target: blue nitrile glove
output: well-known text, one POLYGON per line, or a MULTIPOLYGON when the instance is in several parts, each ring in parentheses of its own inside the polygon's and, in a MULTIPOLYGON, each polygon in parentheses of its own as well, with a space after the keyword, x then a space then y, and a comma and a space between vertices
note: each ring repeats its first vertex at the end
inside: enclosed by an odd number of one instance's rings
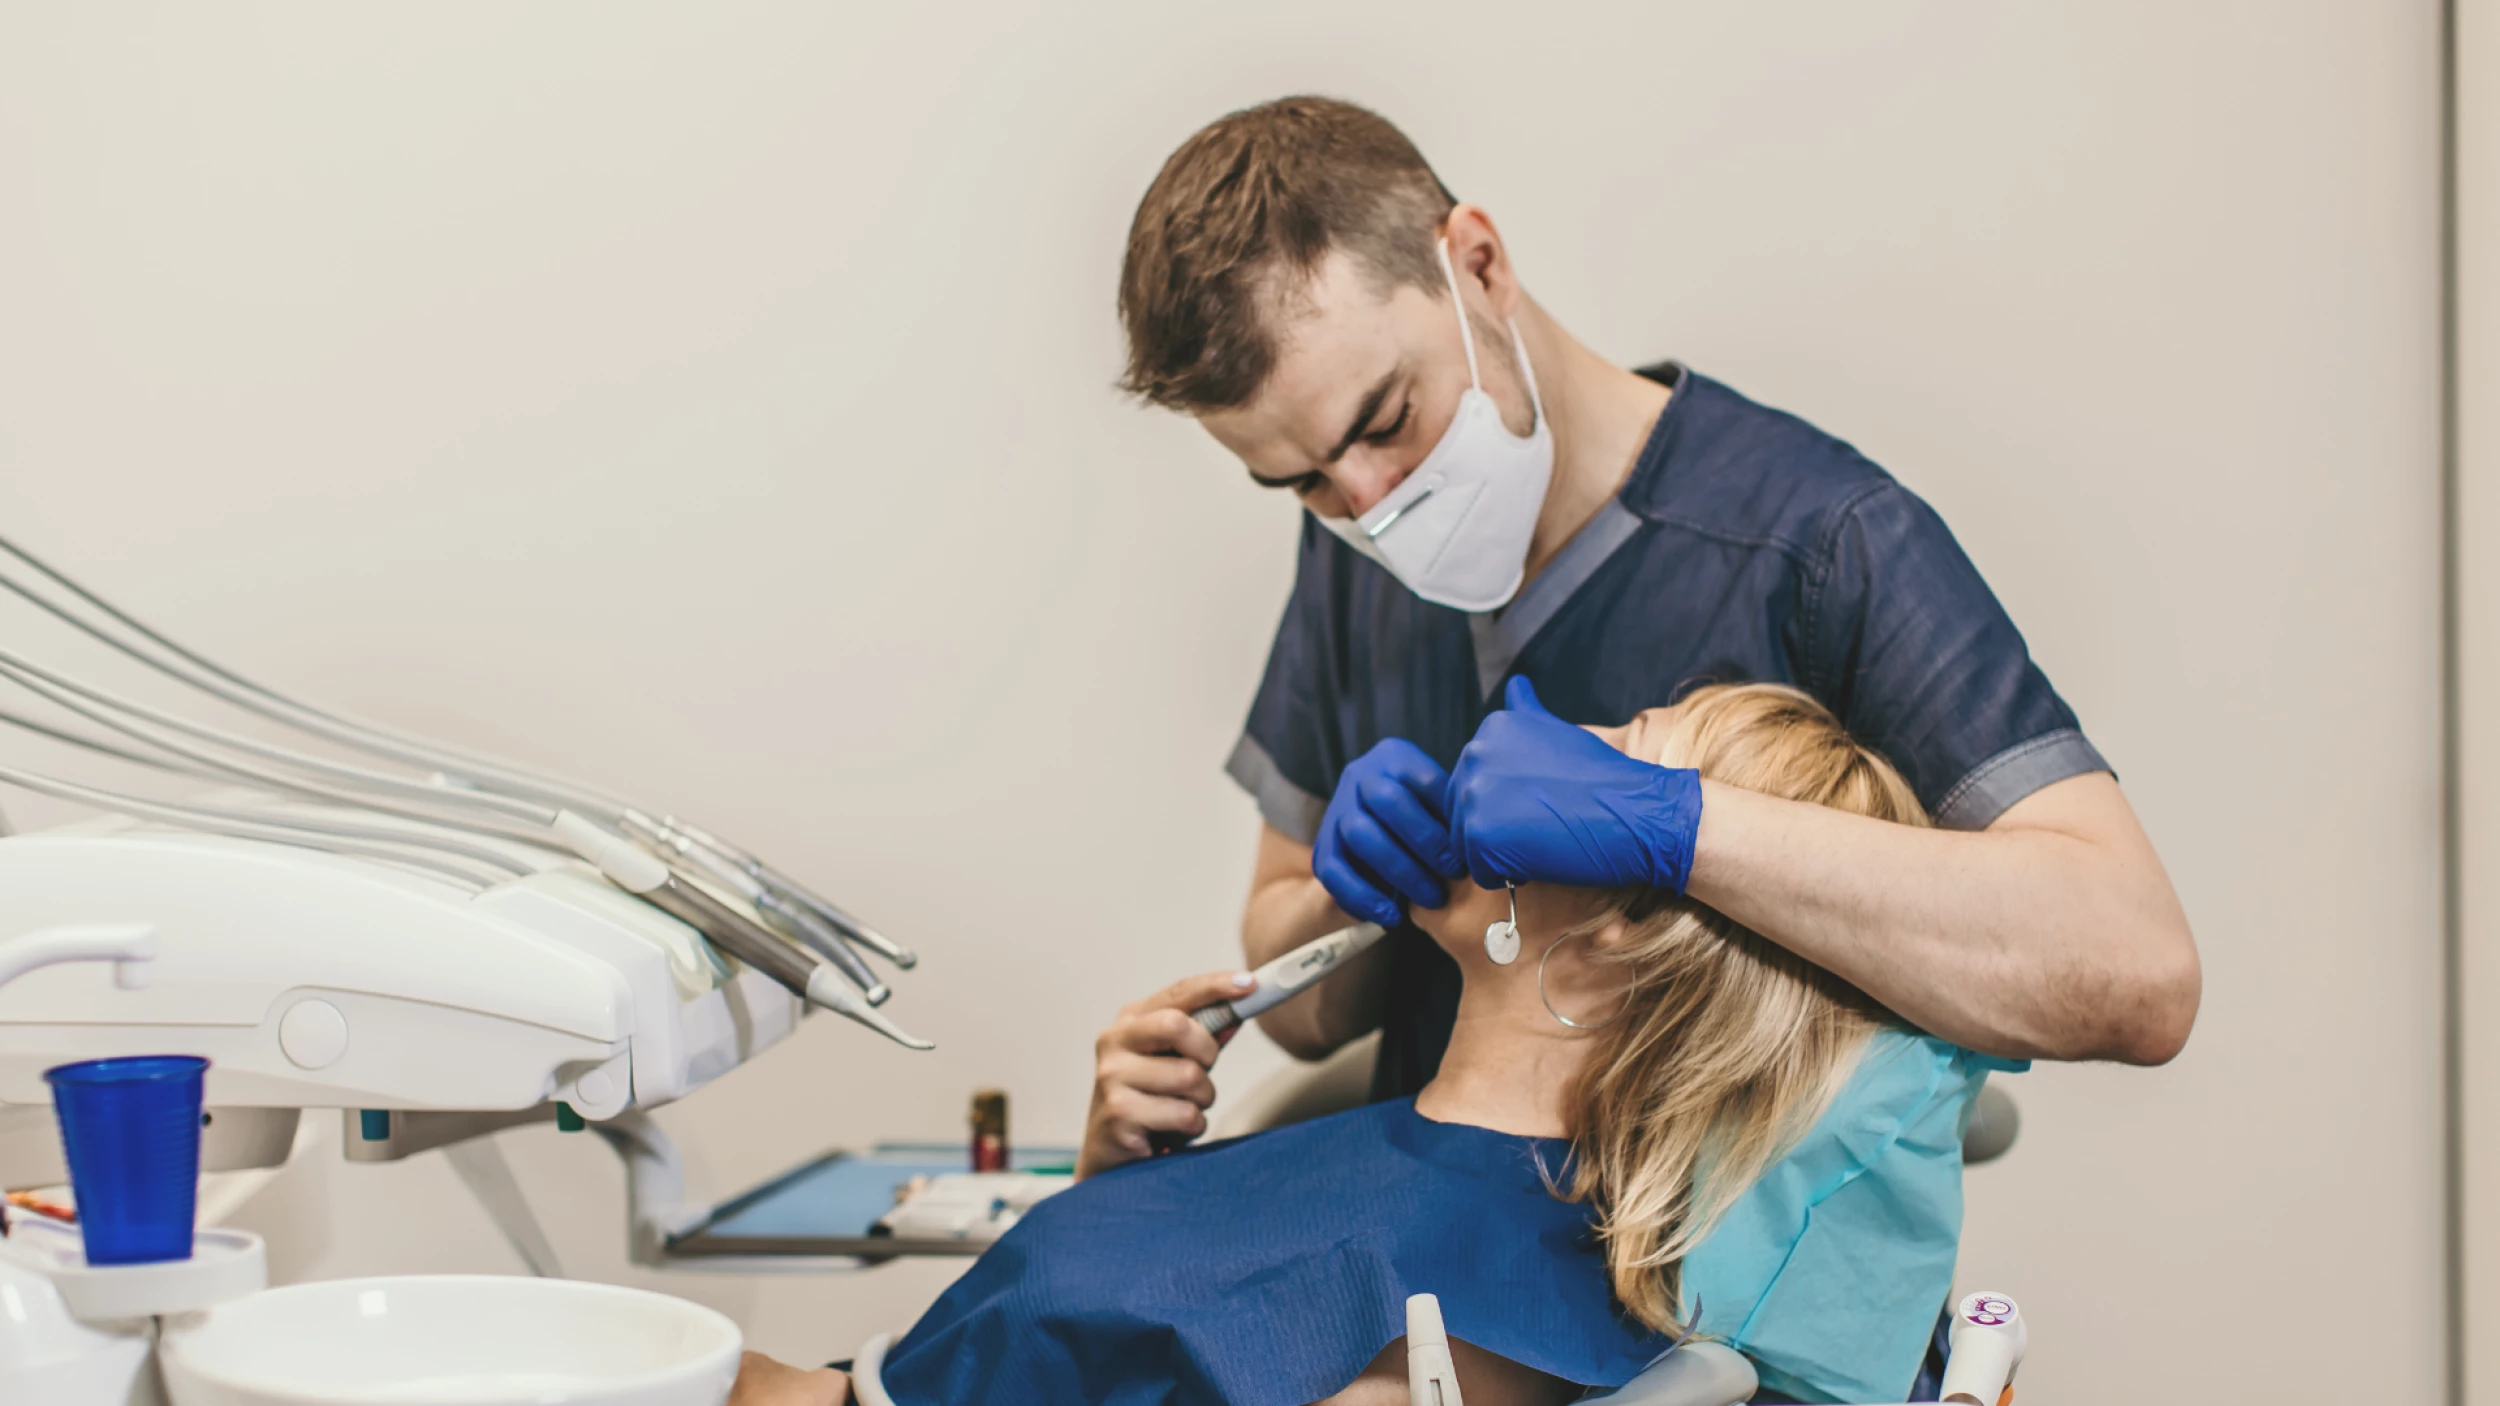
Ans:
POLYGON ((1689 878, 1702 806, 1699 776, 1695 770, 1666 768, 1631 758, 1599 738, 1546 712, 1526 677, 1513 677, 1506 688, 1506 709, 1488 716, 1460 757, 1448 794, 1451 828, 1461 861, 1477 883, 1491 889, 1506 883, 1544 882, 1586 887, 1641 886, 1683 892, 1689 878))
POLYGON ((1446 901, 1445 883, 1464 873, 1456 859, 1443 801, 1450 777, 1435 760, 1411 742, 1394 738, 1382 741, 1345 769, 1324 815, 1313 850, 1313 872, 1342 910, 1357 918, 1393 928, 1401 921, 1401 900, 1426 908, 1440 908, 1446 901))

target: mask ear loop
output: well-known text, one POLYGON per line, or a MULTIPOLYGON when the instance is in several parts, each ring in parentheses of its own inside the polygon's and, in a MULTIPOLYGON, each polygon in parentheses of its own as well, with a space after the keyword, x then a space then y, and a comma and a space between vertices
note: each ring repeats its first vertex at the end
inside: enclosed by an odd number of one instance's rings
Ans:
POLYGON ((1539 962, 1537 972, 1538 994, 1548 1013, 1563 1026, 1576 1030, 1595 1031, 1604 1029, 1619 1021, 1628 1010, 1632 993, 1626 990, 1623 1008, 1603 1022, 1587 1023, 1576 1021, 1564 1015, 1553 1007, 1546 989, 1546 965, 1554 951, 1574 935, 1568 933, 1549 945, 1539 962))
MULTIPOLYGON (((1481 390, 1481 386, 1478 364, 1466 313, 1445 237, 1437 243, 1437 252, 1449 286, 1470 372, 1471 388, 1481 390)), ((1515 340, 1517 336, 1514 325, 1513 334, 1515 340)))
POLYGON ((1509 328, 1514 346, 1514 352, 1529 394, 1536 423, 1532 426, 1531 433, 1545 424, 1541 395, 1535 371, 1514 318, 1509 321, 1509 328))
MULTIPOLYGON (((1473 346, 1471 331, 1445 237, 1437 241, 1437 253, 1450 289, 1470 372, 1471 388, 1482 391, 1476 351, 1473 346)), ((1535 373, 1514 317, 1507 322, 1515 354, 1530 396, 1532 409, 1538 428, 1545 424, 1540 390, 1535 373)))

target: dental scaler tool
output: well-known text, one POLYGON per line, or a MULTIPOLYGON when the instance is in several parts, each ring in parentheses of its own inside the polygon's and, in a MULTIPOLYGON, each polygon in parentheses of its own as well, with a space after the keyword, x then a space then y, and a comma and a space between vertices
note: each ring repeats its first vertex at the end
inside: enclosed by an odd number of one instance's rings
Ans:
POLYGON ((1363 921, 1293 950, 1256 970, 1254 990, 1243 997, 1206 1006, 1193 1013, 1195 1020, 1211 1034, 1221 1033, 1300 994, 1347 960, 1376 944, 1386 931, 1379 925, 1363 921))
POLYGON ((2027 1349, 2027 1332, 2018 1305, 2007 1295, 1983 1290, 1968 1295, 1958 1303, 1948 1334, 1949 1354, 1938 1400, 1968 1406, 2002 1406, 2013 1398, 2012 1382, 2027 1349))

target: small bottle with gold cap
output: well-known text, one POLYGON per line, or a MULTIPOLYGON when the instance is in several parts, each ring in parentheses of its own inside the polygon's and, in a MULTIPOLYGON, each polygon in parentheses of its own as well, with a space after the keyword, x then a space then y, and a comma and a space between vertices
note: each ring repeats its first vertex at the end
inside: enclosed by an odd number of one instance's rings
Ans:
POLYGON ((1006 1171, 1009 1167, 1007 1093, 999 1089, 980 1089, 972 1096, 970 1116, 971 1133, 970 1142, 971 1169, 976 1172, 1006 1171))

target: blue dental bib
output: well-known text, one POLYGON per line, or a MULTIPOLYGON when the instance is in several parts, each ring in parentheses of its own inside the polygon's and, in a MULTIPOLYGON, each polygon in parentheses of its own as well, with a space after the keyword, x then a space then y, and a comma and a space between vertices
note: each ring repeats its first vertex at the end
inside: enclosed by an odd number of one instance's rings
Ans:
POLYGON ((1403 1099, 1108 1171, 1041 1203, 956 1282, 887 1357, 882 1380, 900 1406, 1056 1403, 1306 1406, 1341 1389, 1403 1331, 1407 1296, 1436 1293, 1451 1335, 1573 1382, 1613 1386, 1630 1379, 1667 1344, 1614 1309, 1585 1208, 1554 1199, 1545 1176, 1563 1174, 1567 1144, 1424 1119, 1403 1099))

